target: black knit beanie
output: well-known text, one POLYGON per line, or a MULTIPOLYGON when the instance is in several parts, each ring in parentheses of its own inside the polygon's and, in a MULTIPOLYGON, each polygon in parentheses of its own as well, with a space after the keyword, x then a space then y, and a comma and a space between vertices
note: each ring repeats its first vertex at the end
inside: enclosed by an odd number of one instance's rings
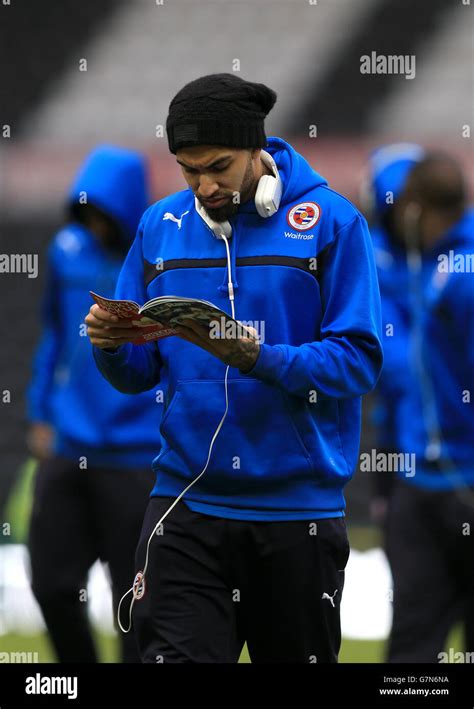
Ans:
POLYGON ((267 143, 264 127, 264 119, 275 103, 277 96, 275 92, 263 84, 250 82, 228 72, 201 77, 185 85, 171 101, 166 126, 170 152, 175 153, 181 148, 199 145, 219 145, 238 148, 264 148, 267 143))

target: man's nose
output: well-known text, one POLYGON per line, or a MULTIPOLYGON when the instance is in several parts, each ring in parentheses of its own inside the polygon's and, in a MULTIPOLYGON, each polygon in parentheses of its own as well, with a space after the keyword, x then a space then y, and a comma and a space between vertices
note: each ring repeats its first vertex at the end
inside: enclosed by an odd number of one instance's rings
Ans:
POLYGON ((199 184, 198 194, 204 198, 210 198, 219 188, 217 182, 211 177, 210 177, 204 175, 200 177, 199 184))

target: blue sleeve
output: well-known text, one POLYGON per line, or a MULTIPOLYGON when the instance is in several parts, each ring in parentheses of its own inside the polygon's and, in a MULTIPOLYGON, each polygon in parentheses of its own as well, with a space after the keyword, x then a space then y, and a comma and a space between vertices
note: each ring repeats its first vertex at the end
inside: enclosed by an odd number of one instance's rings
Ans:
POLYGON ((382 290, 382 304, 384 365, 375 391, 376 405, 372 413, 372 422, 376 430, 376 438, 378 447, 394 450, 398 448, 396 420, 397 407, 408 386, 410 366, 409 361, 409 335, 408 326, 398 305, 389 298, 382 290), (388 334, 392 330, 388 328, 393 328, 393 334, 388 334))
POLYGON ((29 421, 52 423, 52 417, 50 409, 50 402, 53 389, 54 376, 62 341, 60 314, 60 278, 54 261, 54 241, 48 249, 46 285, 42 303, 41 316, 42 334, 34 355, 32 365, 32 375, 27 392, 27 417, 29 421))
POLYGON ((244 374, 278 386, 288 393, 307 398, 311 391, 316 391, 318 396, 340 399, 362 395, 373 388, 381 370, 383 358, 380 337, 381 325, 380 298, 371 241, 365 220, 358 214, 338 231, 328 248, 321 271, 320 283, 323 314, 320 331, 320 340, 298 346, 261 344, 258 358, 253 368, 244 374))
MULTIPOLYGON (((382 337, 384 356, 384 363, 378 387, 389 398, 398 398, 405 389, 408 377, 409 361, 409 348, 410 336, 409 293, 395 292, 394 284, 385 284, 384 280, 389 276, 385 274, 379 277, 381 295, 383 332, 382 337)), ((398 274, 389 274, 390 279, 396 278, 398 274)), ((397 288, 400 289, 400 280, 397 288)))
POLYGON ((474 286, 471 272, 455 273, 441 295, 440 306, 447 314, 451 321, 452 331, 460 334, 462 352, 459 353, 459 358, 466 366, 468 374, 466 388, 470 388, 474 372, 474 286))
POLYGON ((382 311, 382 338, 384 357, 383 368, 375 392, 375 406, 370 417, 376 430, 377 447, 396 451, 399 445, 397 430, 397 409, 400 401, 406 394, 407 389, 410 385, 410 363, 409 359, 410 343, 410 312, 408 285, 405 266, 403 269, 380 269, 379 277, 382 311))
POLYGON ((396 408, 394 404, 390 399, 383 395, 377 385, 372 409, 370 410, 369 419, 374 429, 374 437, 376 442, 377 448, 393 451, 398 451, 396 408))
MULTIPOLYGON (((123 345, 113 352, 106 352, 97 347, 93 347, 93 353, 98 369, 102 374, 118 391, 128 394, 139 393, 150 389, 156 385, 160 380, 161 359, 156 340, 142 345, 134 345, 130 343, 123 345)), ((137 235, 122 267, 115 291, 115 299, 130 299, 141 305, 148 300, 144 280, 142 239, 145 214, 137 230, 137 235)))

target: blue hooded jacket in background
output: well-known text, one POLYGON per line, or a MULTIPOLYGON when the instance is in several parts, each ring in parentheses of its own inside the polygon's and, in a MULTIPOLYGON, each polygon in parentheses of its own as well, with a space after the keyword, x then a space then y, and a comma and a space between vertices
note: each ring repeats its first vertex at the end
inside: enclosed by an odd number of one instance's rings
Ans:
POLYGON ((410 335, 410 320, 409 283, 406 250, 382 225, 384 216, 402 191, 410 171, 424 156, 424 149, 415 143, 395 143, 375 149, 369 158, 369 171, 368 208, 372 213, 370 228, 373 243, 382 303, 382 340, 384 356, 384 364, 376 389, 376 404, 372 412, 372 420, 377 432, 377 447, 395 452, 400 442, 396 404, 411 386, 408 363, 408 343, 410 335))
MULTIPOLYGON (((97 371, 84 321, 92 302, 89 289, 112 298, 123 261, 123 256, 104 247, 94 235, 81 224, 70 222, 55 235, 48 249, 48 271, 43 307, 43 333, 33 361, 33 373, 28 392, 28 417, 31 422, 48 422, 56 431, 54 453, 76 460, 85 455, 90 465, 122 467, 147 467, 159 450, 158 428, 163 408, 153 390, 133 397, 117 392, 97 371)), ((133 240, 141 216, 149 203, 145 160, 139 153, 111 146, 100 146, 89 155, 78 173, 70 190, 68 201, 71 205, 85 199, 114 220, 121 230, 125 254, 133 240)))
MULTIPOLYGON (((279 138, 270 138, 266 148, 277 164, 284 187, 279 211, 266 220, 258 215, 253 199, 241 205, 230 221, 234 230, 230 244, 237 319, 265 324, 265 339, 254 367, 247 373, 229 367, 229 412, 215 441, 207 471, 182 499, 192 510, 222 517, 253 520, 292 520, 343 516, 345 505, 343 489, 357 465, 360 433, 361 396, 375 385, 382 363, 379 292, 370 236, 364 219, 351 203, 330 189, 327 184, 291 146, 279 138)), ((164 372, 169 383, 167 404, 160 428, 162 451, 152 464, 158 476, 152 495, 177 497, 204 468, 212 438, 225 410, 224 363, 204 350, 180 338, 171 337, 141 346, 125 345, 113 353, 93 348, 97 363, 106 378, 121 391, 132 393, 155 387, 164 372)), ((188 188, 156 203, 146 211, 119 278, 116 296, 142 302, 156 296, 171 295, 203 298, 229 313, 225 243, 215 238, 196 210, 192 191, 188 188), (181 221, 169 219, 167 211, 181 221)))
POLYGON ((384 364, 376 390, 377 402, 374 421, 378 429, 378 447, 416 456, 415 474, 405 475, 404 470, 398 473, 408 483, 430 489, 447 489, 474 483, 474 421, 472 405, 463 401, 463 392, 473 390, 474 354, 474 287, 472 273, 444 273, 440 268, 439 255, 452 251, 461 256, 474 251, 474 223, 472 210, 467 210, 461 220, 431 249, 421 254, 421 268, 418 276, 410 274, 405 247, 394 239, 381 224, 384 213, 389 208, 386 200, 387 193, 395 201, 402 191, 410 171, 425 156, 422 147, 410 144, 396 144, 380 148, 371 156, 372 184, 376 222, 371 228, 382 302, 384 364))
POLYGON ((474 388, 474 274, 471 269, 474 258, 474 209, 467 209, 461 219, 430 249, 423 252, 420 272, 410 290, 412 325, 408 347, 410 388, 398 404, 397 413, 400 450, 416 454, 416 474, 406 479, 408 483, 425 488, 442 490, 474 485, 474 411, 471 399, 474 388))

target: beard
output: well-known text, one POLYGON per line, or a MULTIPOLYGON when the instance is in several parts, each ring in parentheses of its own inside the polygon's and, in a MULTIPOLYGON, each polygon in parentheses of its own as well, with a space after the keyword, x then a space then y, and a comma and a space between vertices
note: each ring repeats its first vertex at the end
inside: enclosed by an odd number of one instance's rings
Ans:
POLYGON ((249 156, 246 168, 238 194, 240 199, 234 203, 234 191, 230 195, 222 194, 222 197, 228 197, 228 201, 220 207, 214 208, 202 205, 211 219, 217 222, 223 222, 228 220, 238 212, 240 204, 246 202, 251 196, 255 180, 252 165, 251 157, 249 156))

